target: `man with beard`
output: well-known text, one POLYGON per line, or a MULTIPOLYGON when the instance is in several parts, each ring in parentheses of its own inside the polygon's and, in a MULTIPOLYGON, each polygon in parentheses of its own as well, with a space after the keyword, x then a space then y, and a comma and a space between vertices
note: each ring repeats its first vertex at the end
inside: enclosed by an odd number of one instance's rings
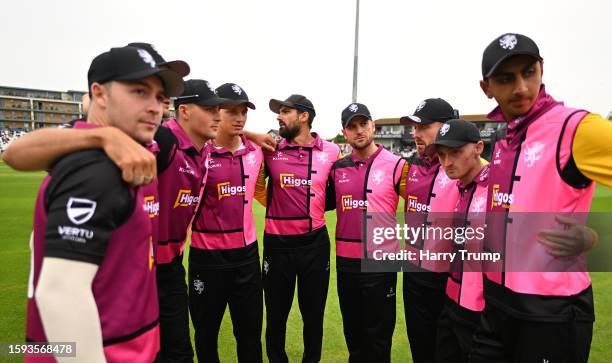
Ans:
MULTIPOLYGON (((344 328, 344 334, 349 353, 349 362, 390 362, 392 339, 396 317, 396 270, 385 261, 379 265, 364 244, 369 244, 367 231, 366 223, 373 223, 378 228, 394 227, 396 223, 396 212, 399 199, 401 182, 405 177, 405 161, 373 142, 375 125, 367 107, 360 103, 352 103, 343 110, 341 119, 343 136, 352 147, 352 153, 335 162, 332 167, 328 195, 335 205, 337 214, 336 237, 336 261, 338 293, 344 328)), ((391 251, 399 251, 398 240, 386 240, 376 248, 391 251)))
POLYGON ((279 143, 274 152, 264 151, 266 174, 269 178, 267 192, 266 224, 264 236, 263 279, 267 319, 266 334, 266 348, 270 362, 288 362, 285 347, 286 323, 291 308, 297 279, 298 301, 303 320, 304 352, 302 362, 318 362, 321 358, 323 327, 323 318, 329 281, 329 239, 324 217, 325 207, 325 191, 331 166, 339 158, 339 148, 334 144, 323 140, 315 133, 310 132, 315 113, 313 103, 304 96, 294 94, 283 101, 271 99, 269 105, 271 110, 278 114, 279 132, 284 139, 279 143))
POLYGON ((226 83, 215 89, 218 95, 233 102, 230 108, 221 110, 221 121, 216 138, 206 148, 209 155, 207 176, 199 209, 192 225, 191 245, 189 259, 190 310, 195 333, 195 343, 198 359, 202 362, 219 362, 218 345, 219 329, 228 304, 237 345, 237 357, 239 362, 262 362, 261 334, 263 315, 263 299, 258 245, 252 207, 254 198, 265 197, 265 183, 263 169, 263 154, 260 148, 240 135, 246 123, 248 109, 255 109, 245 90, 236 84, 226 83))
MULTIPOLYGON (((423 101, 418 105, 413 115, 402 117, 400 122, 414 125, 414 137, 417 147, 417 155, 409 160, 410 165, 407 174, 404 212, 407 225, 414 228, 431 225, 433 217, 444 217, 444 213, 452 212, 459 197, 458 191, 453 185, 441 166, 436 154, 427 152, 434 141, 438 132, 445 121, 457 117, 458 113, 448 102, 440 98, 431 98, 423 101)), ((404 263, 403 287, 404 309, 408 336, 413 360, 417 363, 435 361, 437 321, 444 303, 448 266, 438 266, 417 259, 404 263)), ((420 251, 436 251, 438 241, 423 239, 406 245, 406 249, 420 256, 420 251)))

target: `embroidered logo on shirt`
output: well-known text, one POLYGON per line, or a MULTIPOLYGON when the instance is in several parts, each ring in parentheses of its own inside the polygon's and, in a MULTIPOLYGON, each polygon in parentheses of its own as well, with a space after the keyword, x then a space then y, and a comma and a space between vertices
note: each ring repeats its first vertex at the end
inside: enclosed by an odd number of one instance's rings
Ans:
POLYGON ((256 164, 256 160, 255 155, 254 153, 250 153, 246 156, 246 160, 247 162, 250 166, 254 166, 256 164))
POLYGON ((276 151, 273 155, 272 160, 275 161, 287 161, 290 160, 286 157, 284 155, 281 151, 276 151))
POLYGON ((523 159, 528 168, 533 167, 534 163, 540 160, 543 154, 544 149, 546 145, 539 142, 535 142, 526 146, 526 150, 524 150, 524 157, 523 159))
POLYGON ((350 182, 350 179, 348 177, 346 172, 341 172, 340 177, 340 179, 338 181, 339 184, 342 184, 350 182))
POLYGON ((318 157, 319 162, 323 163, 327 163, 329 159, 328 154, 325 152, 321 152, 317 154, 317 159, 318 157))
POLYGON ((377 170, 373 172, 373 180, 375 184, 380 185, 383 181, 385 177, 384 172, 381 170, 377 170))
POLYGON ((486 202, 486 198, 482 196, 478 197, 473 203, 472 208, 471 208, 473 212, 478 213, 480 213, 484 211, 485 206, 486 202))
POLYGON ((195 171, 192 169, 187 160, 185 160, 185 164, 183 168, 183 166, 179 167, 179 172, 189 174, 195 176, 195 171))
POLYGON ((442 173, 438 182, 438 183, 441 188, 445 188, 451 181, 445 173, 442 173))
POLYGON ((496 153, 495 152, 495 157, 493 163, 494 165, 498 165, 501 164, 500 156, 501 150, 502 149, 498 149, 496 153))

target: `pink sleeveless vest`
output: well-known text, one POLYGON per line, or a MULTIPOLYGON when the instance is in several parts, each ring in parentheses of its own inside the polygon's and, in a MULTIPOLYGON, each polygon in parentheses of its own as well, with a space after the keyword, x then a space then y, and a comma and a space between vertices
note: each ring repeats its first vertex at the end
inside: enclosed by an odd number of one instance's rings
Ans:
POLYGON ((269 176, 267 193, 268 201, 266 211, 266 221, 265 232, 269 234, 282 235, 294 235, 307 233, 325 226, 325 194, 328 177, 333 163, 339 158, 339 147, 333 143, 320 139, 317 134, 313 133, 314 141, 309 145, 293 145, 282 139, 275 152, 265 152, 264 157, 267 171, 269 176))
POLYGON ((237 151, 233 154, 225 148, 218 149, 212 144, 207 147, 210 152, 208 163, 208 172, 201 205, 192 226, 192 232, 191 243, 194 248, 210 250, 218 250, 240 248, 247 246, 255 242, 257 238, 252 208, 256 184, 263 160, 263 154, 261 148, 243 138, 244 148, 237 151))
MULTIPOLYGON (((464 261, 458 256, 451 268, 451 272, 447 282, 446 291, 447 296, 460 306, 466 309, 479 312, 483 310, 485 303, 483 295, 483 282, 482 267, 479 261, 464 261)), ((455 212, 465 216, 463 225, 468 226, 474 229, 480 228, 484 229, 486 221, 486 206, 488 190, 488 185, 487 180, 489 172, 489 167, 487 164, 481 171, 474 180, 475 185, 467 188, 460 194, 460 198, 455 212)), ((464 244, 461 248, 469 252, 473 252, 478 253, 482 251, 482 239, 474 238, 464 244)))
MULTIPOLYGON (((399 198, 397 189, 405 161, 380 146, 378 151, 366 160, 356 160, 350 155, 336 162, 332 170, 332 174, 335 190, 337 220, 336 231, 336 254, 339 258, 338 265, 341 270, 342 258, 353 259, 364 259, 364 249, 368 254, 367 258, 372 259, 372 253, 374 248, 390 252, 399 252, 399 240, 385 240, 382 244, 374 245, 372 241, 364 241, 364 219, 370 217, 368 224, 374 224, 374 227, 389 227, 394 228, 396 224, 396 211, 399 198), (367 248, 363 243, 367 242, 367 248)), ((368 231, 365 236, 373 236, 368 231)))
MULTIPOLYGON (((497 143, 493 155, 487 205, 489 212, 487 216, 488 233, 485 248, 502 253, 503 265, 486 267, 485 274, 488 280, 505 287, 514 293, 553 296, 569 296, 578 294, 590 286, 591 282, 588 272, 548 272, 558 265, 559 260, 549 255, 541 244, 536 241, 537 233, 544 228, 558 229, 563 227, 554 220, 555 215, 565 212, 571 213, 588 212, 594 192, 594 183, 581 189, 570 186, 561 177, 557 168, 557 160, 561 169, 566 165, 571 154, 572 140, 578 125, 586 114, 559 104, 545 112, 530 124, 518 149, 512 149, 506 139, 497 143)), ((587 271, 578 266, 574 271, 587 271)))
MULTIPOLYGON (((451 225, 452 214, 459 198, 459 193, 455 182, 450 180, 437 160, 429 164, 421 165, 411 164, 407 176, 406 194, 404 211, 406 224, 413 228, 427 226, 444 228, 451 225)), ((448 262, 423 260, 420 259, 420 251, 443 252, 450 252, 451 245, 449 241, 442 241, 431 238, 417 241, 413 244, 406 244, 406 250, 414 252, 417 259, 408 262, 422 269, 435 272, 447 272, 449 268, 448 262)))

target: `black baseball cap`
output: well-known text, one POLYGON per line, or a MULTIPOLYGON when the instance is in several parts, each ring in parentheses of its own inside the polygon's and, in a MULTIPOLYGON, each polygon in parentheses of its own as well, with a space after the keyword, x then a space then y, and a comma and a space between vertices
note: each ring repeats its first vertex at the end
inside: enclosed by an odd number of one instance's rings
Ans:
POLYGON ((138 42, 134 42, 127 45, 143 49, 149 52, 153 57, 158 66, 165 66, 173 70, 184 78, 190 73, 190 67, 186 62, 181 60, 167 61, 162 57, 153 45, 149 43, 138 42))
POLYGON ((438 132, 436 139, 433 145, 440 146, 446 146, 454 148, 460 147, 469 143, 476 143, 481 140, 479 131, 473 123, 459 119, 453 119, 444 123, 438 132))
POLYGON ((342 127, 345 128, 350 122, 354 117, 361 116, 365 116, 369 120, 373 120, 370 112, 366 105, 359 103, 351 103, 342 111, 341 118, 342 127))
POLYGON ((541 61, 542 59, 539 53, 539 48, 533 40, 524 35, 513 33, 507 33, 498 37, 489 44, 483 52, 482 65, 482 75, 484 80, 492 75, 502 62, 511 57, 518 55, 529 55, 541 61))
POLYGON ((304 95, 294 94, 290 96, 284 101, 282 101, 275 99, 270 99, 269 104, 270 110, 275 113, 280 113, 280 108, 283 106, 291 108, 297 109, 303 112, 311 112, 314 117, 316 113, 314 107, 311 101, 306 98, 304 95))
POLYGON ((413 115, 401 117, 400 120, 401 123, 415 123, 424 125, 433 123, 434 122, 442 122, 459 117, 458 111, 453 108, 448 102, 440 98, 430 98, 421 102, 417 107, 413 115))
POLYGON ((251 102, 250 103, 247 93, 238 85, 234 83, 226 83, 216 88, 216 92, 219 97, 231 100, 234 106, 238 106, 242 104, 246 104, 248 108, 255 110, 256 106, 251 102))
POLYGON ((159 68, 151 54, 144 49, 128 46, 117 48, 112 48, 108 51, 101 54, 94 58, 90 66, 88 73, 88 84, 91 91, 91 85, 95 82, 102 84, 111 81, 133 81, 140 80, 153 75, 157 75, 162 81, 165 91, 167 97, 177 96, 183 92, 184 84, 182 77, 173 70, 159 68))
POLYGON ((182 94, 174 99, 174 104, 175 108, 182 104, 196 104, 204 106, 213 107, 219 106, 219 107, 224 108, 232 105, 231 99, 221 98, 218 96, 214 87, 207 81, 199 79, 186 80, 184 90, 182 94))

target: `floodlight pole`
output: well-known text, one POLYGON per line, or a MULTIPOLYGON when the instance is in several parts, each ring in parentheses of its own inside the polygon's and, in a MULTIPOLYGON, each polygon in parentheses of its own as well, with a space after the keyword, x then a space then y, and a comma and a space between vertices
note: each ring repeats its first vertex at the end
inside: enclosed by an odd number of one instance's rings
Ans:
POLYGON ((360 0, 356 0, 356 7, 355 28, 355 32, 354 55, 354 59, 353 78, 352 101, 354 104, 357 100, 357 86, 358 64, 358 50, 359 28, 359 6, 360 0))

